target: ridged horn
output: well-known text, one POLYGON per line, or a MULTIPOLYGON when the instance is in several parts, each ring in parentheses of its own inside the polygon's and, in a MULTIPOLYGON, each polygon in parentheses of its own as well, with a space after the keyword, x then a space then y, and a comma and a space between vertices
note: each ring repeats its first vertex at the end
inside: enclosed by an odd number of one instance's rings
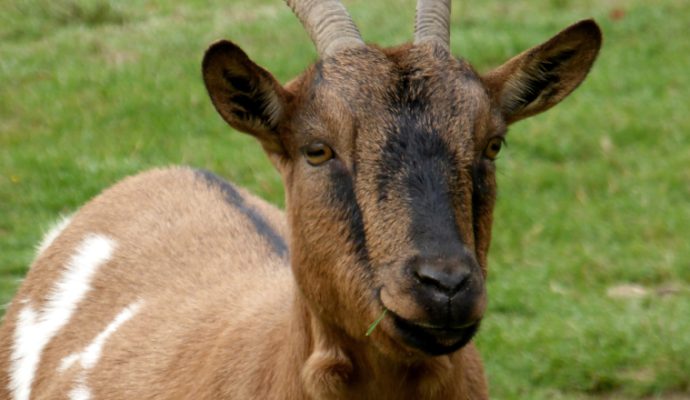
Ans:
POLYGON ((287 4, 293 11, 305 28, 315 45, 319 56, 324 57, 346 48, 365 46, 358 30, 347 11, 340 1, 336 0, 285 0, 287 4))
POLYGON ((418 0, 415 28, 415 38, 414 43, 419 44, 425 42, 435 42, 441 45, 445 48, 449 48, 450 34, 450 24, 451 0, 418 0))

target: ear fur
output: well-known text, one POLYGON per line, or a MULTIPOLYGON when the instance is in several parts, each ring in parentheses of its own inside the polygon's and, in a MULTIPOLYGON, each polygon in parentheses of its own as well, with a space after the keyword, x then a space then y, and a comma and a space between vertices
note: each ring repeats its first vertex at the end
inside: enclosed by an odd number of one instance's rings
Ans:
POLYGON ((491 94, 501 107, 506 122, 511 123, 544 111, 558 103, 575 89, 585 78, 595 60, 601 46, 602 38, 601 30, 592 19, 581 21, 565 29, 546 42, 514 57, 501 66, 485 75, 483 78, 491 94))
POLYGON ((226 122, 238 130, 253 135, 258 138, 267 151, 273 153, 283 153, 284 150, 277 131, 284 117, 289 95, 271 74, 250 60, 248 56, 236 45, 230 41, 222 40, 210 46, 203 59, 202 68, 203 79, 214 106, 226 122))

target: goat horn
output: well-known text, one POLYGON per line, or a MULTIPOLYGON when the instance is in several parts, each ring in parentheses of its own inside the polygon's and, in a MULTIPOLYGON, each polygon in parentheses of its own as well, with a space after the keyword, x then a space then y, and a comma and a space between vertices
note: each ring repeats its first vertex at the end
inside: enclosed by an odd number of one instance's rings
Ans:
POLYGON ((419 44, 423 42, 435 42, 447 49, 449 47, 450 35, 450 22, 451 0, 418 0, 415 28, 415 38, 414 43, 419 44))
POLYGON ((365 46, 358 30, 347 11, 339 0, 286 0, 286 2, 304 26, 315 45, 320 56, 324 57, 346 48, 365 46))

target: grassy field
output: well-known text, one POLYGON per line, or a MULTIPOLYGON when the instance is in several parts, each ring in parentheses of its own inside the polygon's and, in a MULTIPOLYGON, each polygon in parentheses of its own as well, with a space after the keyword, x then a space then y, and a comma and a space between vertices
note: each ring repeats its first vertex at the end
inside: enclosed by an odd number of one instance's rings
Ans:
MULTIPOLYGON (((683 0, 543 0, 528 2, 487 1, 454 3, 452 48, 482 71, 545 39, 577 19, 594 16, 605 32, 604 49, 587 82, 569 99, 552 111, 514 126, 498 163, 500 189, 491 259, 489 312, 477 341, 486 362, 493 399, 690 399, 690 81, 690 2, 683 0)), ((34 246, 50 223, 124 176, 158 165, 187 164, 207 168, 251 189, 277 204, 283 203, 280 181, 253 140, 230 130, 215 113, 200 80, 200 59, 207 44, 220 37, 231 38, 284 82, 315 59, 313 47, 297 21, 280 0, 185 1, 141 0, 6 0, 0 3, 0 301, 8 302, 32 258, 34 246)), ((352 0, 346 2, 366 40, 390 46, 411 39, 414 0, 352 0)))

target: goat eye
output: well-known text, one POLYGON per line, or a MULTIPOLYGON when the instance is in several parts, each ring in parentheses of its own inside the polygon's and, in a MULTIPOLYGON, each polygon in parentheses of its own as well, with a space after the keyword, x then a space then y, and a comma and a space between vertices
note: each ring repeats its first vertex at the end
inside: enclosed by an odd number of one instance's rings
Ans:
POLYGON ((322 164, 328 161, 334 157, 334 153, 332 148, 325 144, 320 142, 315 142, 310 144, 303 147, 302 151, 306 158, 308 163, 313 166, 317 166, 322 164))
POLYGON ((493 137, 488 143, 484 151, 484 156, 491 160, 495 160, 495 159, 500 151, 503 144, 503 138, 497 137, 493 137))

